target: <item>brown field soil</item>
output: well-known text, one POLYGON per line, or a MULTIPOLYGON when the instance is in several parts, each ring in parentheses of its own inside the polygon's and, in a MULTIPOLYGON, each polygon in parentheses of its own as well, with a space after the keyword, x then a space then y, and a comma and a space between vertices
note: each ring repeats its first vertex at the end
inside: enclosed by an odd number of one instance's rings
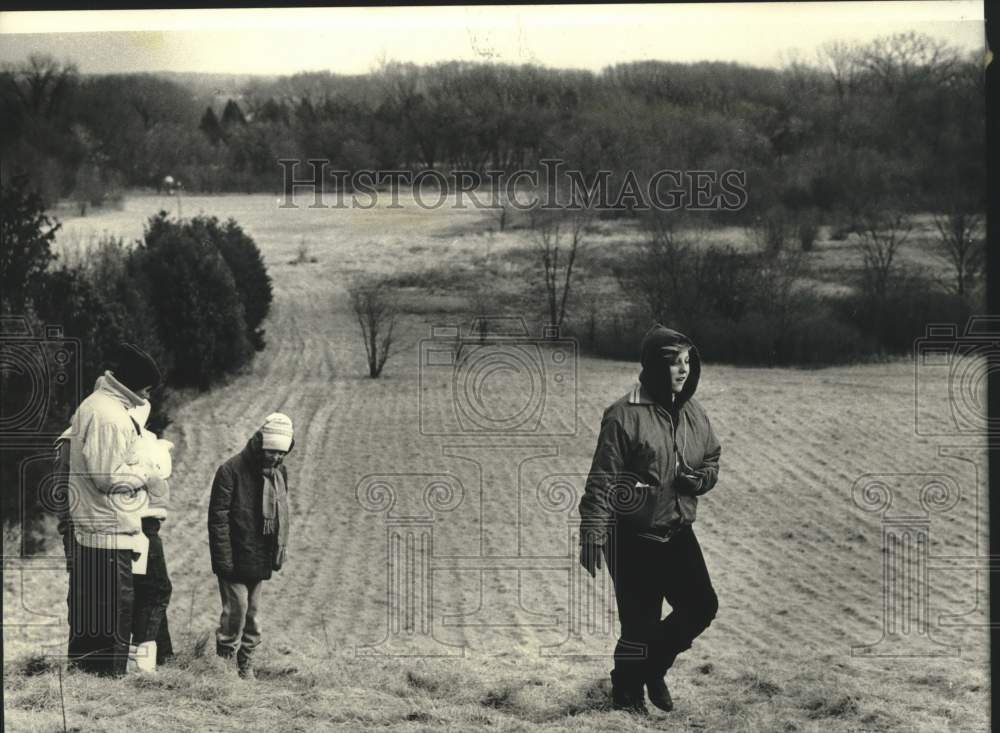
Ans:
MULTIPOLYGON (((88 731, 504 730, 517 731, 696 729, 737 731, 988 730, 989 685, 985 574, 975 560, 987 550, 986 456, 974 437, 928 437, 915 431, 915 407, 940 425, 948 411, 941 371, 916 370, 910 361, 816 370, 753 369, 707 364, 699 393, 724 447, 719 485, 701 502, 696 527, 720 601, 719 617, 669 674, 677 710, 644 720, 607 710, 607 673, 617 630, 606 575, 579 584, 574 545, 575 509, 604 407, 630 388, 636 365, 581 357, 551 367, 552 348, 522 352, 543 359, 544 421, 556 434, 428 434, 454 422, 455 375, 448 367, 426 367, 431 326, 468 320, 459 297, 440 315, 415 308, 400 323, 402 346, 379 381, 367 379, 363 351, 344 293, 348 277, 359 272, 401 273, 490 254, 496 258, 525 246, 524 232, 482 233, 482 212, 399 210, 279 210, 269 196, 184 197, 184 212, 233 216, 261 246, 274 281, 275 303, 266 325, 268 345, 244 374, 181 405, 164 435, 175 443, 172 514, 162 533, 174 589, 169 614, 179 659, 153 677, 108 682, 69 672, 61 679, 68 727, 88 731), (266 414, 279 409, 295 420, 296 448, 288 457, 293 506, 290 558, 264 589, 260 679, 245 683, 211 655, 220 602, 209 560, 205 522, 209 488, 216 465, 239 449, 266 414), (868 654, 854 648, 879 642, 887 616, 883 607, 883 531, 898 517, 930 518, 928 585, 922 587, 932 640, 918 623, 868 654), (894 493, 891 506, 875 512, 853 488, 880 479, 894 493), (429 535, 434 543, 401 571, 389 560, 429 535), (395 610, 409 576, 418 600, 398 618, 395 610), (291 265, 303 237, 317 263, 291 265), (920 492, 937 474, 950 494, 920 492), (915 405, 914 379, 930 401, 915 405), (374 506, 392 493, 393 506, 374 506)), ((58 653, 65 638, 65 577, 59 558, 6 559, 4 573, 4 694, 7 731, 61 731, 60 676, 44 655, 58 653)), ((130 238, 140 235, 143 218, 161 207, 177 211, 174 198, 128 198, 123 210, 67 221, 60 241, 71 246, 103 231, 130 238)), ((533 404, 524 373, 491 380, 488 404, 533 404)))

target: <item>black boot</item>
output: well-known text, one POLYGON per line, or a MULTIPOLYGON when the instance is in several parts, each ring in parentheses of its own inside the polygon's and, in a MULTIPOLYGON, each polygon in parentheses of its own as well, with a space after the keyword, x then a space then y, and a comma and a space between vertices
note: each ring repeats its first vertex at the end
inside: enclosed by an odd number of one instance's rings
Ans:
POLYGON ((232 659, 234 655, 234 651, 232 649, 228 648, 217 642, 216 647, 216 655, 224 659, 232 659))
POLYGON ((164 614, 156 639, 157 645, 157 666, 161 666, 175 657, 172 645, 171 637, 169 632, 167 616, 164 614))
POLYGON ((658 708, 666 712, 672 711, 674 706, 666 681, 665 672, 662 677, 658 675, 651 678, 646 681, 646 688, 650 702, 658 708))
POLYGON ((612 709, 621 710, 635 714, 648 715, 648 711, 645 705, 642 682, 637 683, 630 679, 624 678, 617 670, 613 670, 611 674, 612 686, 612 709))
POLYGON ((241 678, 246 679, 256 679, 256 674, 253 667, 252 658, 248 655, 243 653, 242 648, 237 654, 238 673, 241 678))

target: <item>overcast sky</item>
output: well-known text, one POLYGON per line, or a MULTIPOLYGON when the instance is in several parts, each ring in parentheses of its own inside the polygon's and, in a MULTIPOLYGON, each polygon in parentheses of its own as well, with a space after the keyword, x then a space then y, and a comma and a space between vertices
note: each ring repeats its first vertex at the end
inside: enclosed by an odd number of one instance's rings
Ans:
POLYGON ((867 41, 881 35, 913 30, 935 36, 963 49, 985 50, 982 2, 960 0, 953 2, 776 3, 701 5, 474 6, 456 7, 137 11, 0 12, 0 62, 18 62, 36 51, 75 61, 83 73, 142 71, 191 71, 285 75, 306 69, 365 74, 382 60, 412 61, 421 64, 454 59, 543 64, 549 67, 599 69, 611 63, 643 59, 735 61, 760 66, 778 66, 792 52, 810 60, 818 47, 829 40, 867 41))

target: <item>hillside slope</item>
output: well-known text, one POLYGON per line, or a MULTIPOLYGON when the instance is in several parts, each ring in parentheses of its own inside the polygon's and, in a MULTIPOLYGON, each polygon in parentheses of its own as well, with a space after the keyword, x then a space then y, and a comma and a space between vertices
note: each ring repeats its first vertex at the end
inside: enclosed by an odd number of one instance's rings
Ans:
MULTIPOLYGON (((369 380, 344 288, 347 276, 359 271, 396 271, 428 257, 462 257, 475 243, 441 236, 447 222, 434 212, 277 211, 256 196, 186 201, 184 210, 234 215, 262 248, 275 284, 275 305, 266 326, 268 346, 247 373, 182 405, 165 435, 176 444, 172 515, 162 534, 174 588, 169 617, 180 657, 156 677, 108 683, 69 673, 62 681, 68 726, 84 730, 352 730, 373 727, 407 730, 640 730, 679 726, 709 730, 987 730, 989 682, 984 577, 977 582, 976 556, 985 552, 986 500, 982 449, 942 457, 937 442, 914 434, 914 366, 904 362, 822 370, 750 369, 706 365, 699 395, 724 446, 720 483, 699 507, 698 532, 721 604, 718 618, 670 674, 678 709, 645 723, 607 710, 607 673, 615 637, 613 601, 605 582, 576 584, 573 508, 590 460, 603 407, 628 389, 637 374, 633 364, 580 358, 573 369, 575 402, 552 391, 543 409, 559 435, 424 435, 448 419, 456 387, 451 370, 419 368, 433 321, 413 314, 403 320, 404 346, 379 381, 369 380), (241 447, 265 415, 277 409, 293 416, 297 448, 288 458, 294 514, 289 562, 264 589, 260 680, 244 683, 210 656, 220 604, 209 561, 205 524, 208 490, 216 465, 241 447), (934 640, 951 658, 852 656, 852 647, 875 643, 883 635, 883 517, 930 516, 928 610, 934 640), (434 539, 415 558, 416 587, 401 582, 388 539, 398 528, 434 539), (851 489, 868 474, 882 476, 894 499, 885 512, 867 511, 851 489), (956 501, 939 506, 919 492, 938 473, 961 488, 956 501), (288 265, 304 235, 319 263, 288 265), (567 626, 582 613, 595 623, 567 626)), ((7 730, 61 730, 60 675, 41 655, 58 651, 65 637, 65 576, 59 561, 7 559, 4 580, 4 687, 7 730)), ((85 223, 94 230, 133 231, 137 208, 156 206, 152 197, 85 223)), ((514 405, 525 399, 525 381, 516 377, 497 381, 489 399, 514 405)))

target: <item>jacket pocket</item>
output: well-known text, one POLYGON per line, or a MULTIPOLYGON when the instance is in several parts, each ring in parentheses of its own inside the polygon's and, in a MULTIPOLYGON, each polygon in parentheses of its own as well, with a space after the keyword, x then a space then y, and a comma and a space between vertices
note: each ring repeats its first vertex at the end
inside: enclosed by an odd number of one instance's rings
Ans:
POLYGON ((698 501, 697 497, 684 494, 678 494, 678 503, 681 515, 685 523, 689 524, 695 522, 698 501))
POLYGON ((649 484, 639 481, 628 487, 620 487, 615 495, 617 499, 615 509, 619 524, 625 528, 637 532, 666 529, 678 525, 681 516, 678 509, 674 492, 659 484, 649 484))
POLYGON ((641 531, 650 525, 654 511, 659 487, 633 479, 619 480, 610 495, 611 503, 617 522, 622 526, 641 531))
POLYGON ((683 521, 684 516, 679 494, 670 486, 662 486, 659 491, 649 528, 658 533, 676 529, 683 521))

